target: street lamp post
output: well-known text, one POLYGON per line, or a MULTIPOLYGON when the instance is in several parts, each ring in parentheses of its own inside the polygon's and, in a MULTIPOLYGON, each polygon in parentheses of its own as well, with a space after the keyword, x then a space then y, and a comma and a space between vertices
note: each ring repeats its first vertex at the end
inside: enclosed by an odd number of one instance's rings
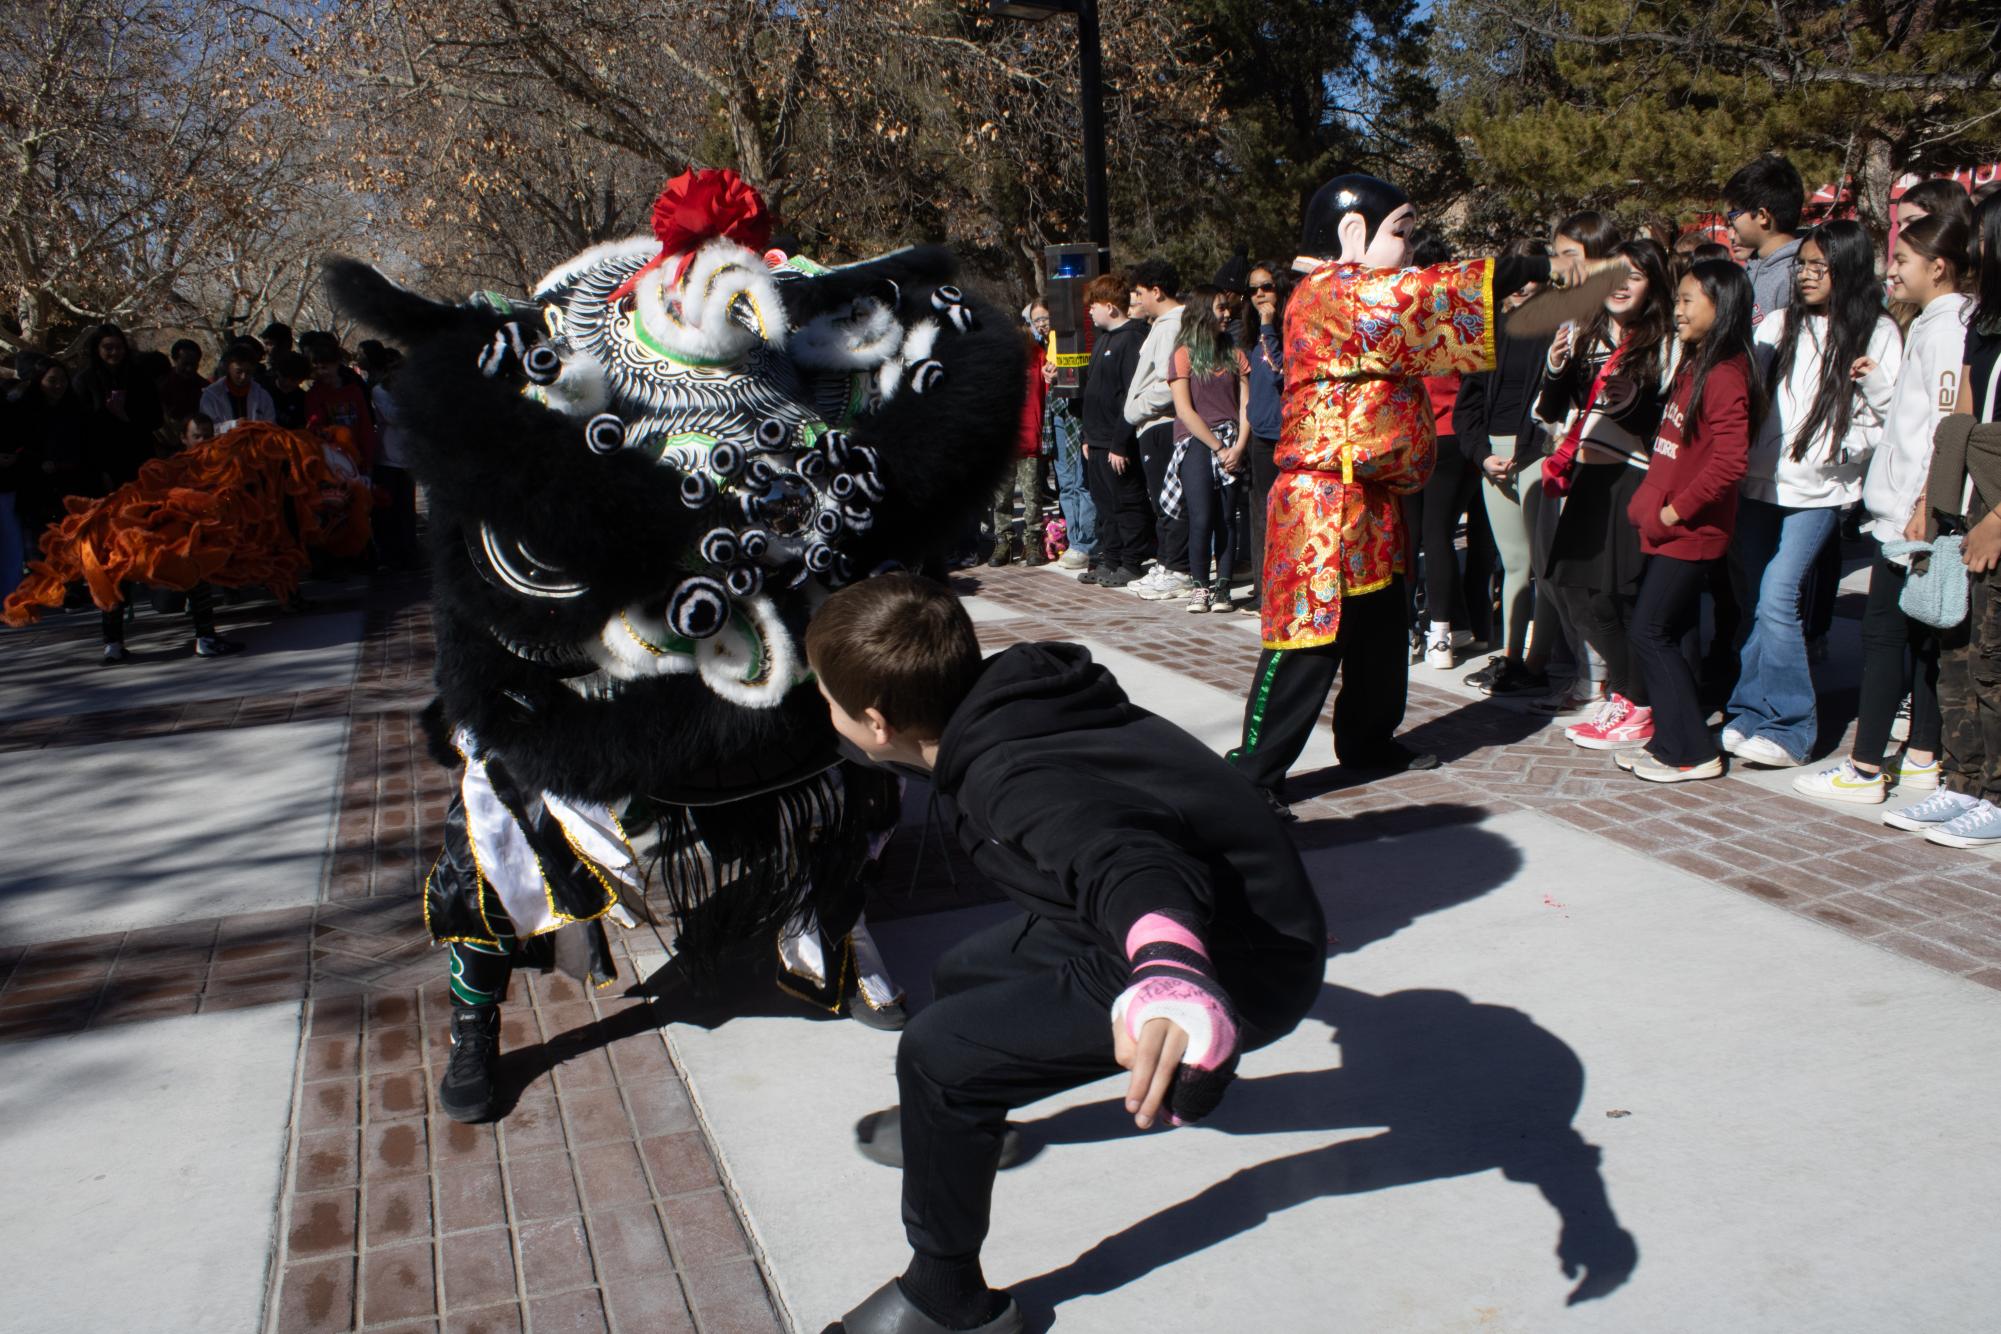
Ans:
POLYGON ((1099 250, 1099 272, 1110 271, 1109 211, 1105 155, 1101 48, 1097 0, 989 0, 988 9, 994 16, 1040 23, 1062 12, 1076 15, 1078 28, 1080 81, 1080 103, 1085 174, 1086 226, 1088 237, 1099 250))

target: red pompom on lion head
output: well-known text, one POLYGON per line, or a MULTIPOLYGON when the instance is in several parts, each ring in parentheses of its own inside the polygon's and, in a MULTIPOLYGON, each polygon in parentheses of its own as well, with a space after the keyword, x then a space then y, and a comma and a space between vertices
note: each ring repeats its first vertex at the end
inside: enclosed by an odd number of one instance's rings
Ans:
POLYGON ((678 282, 697 249, 710 238, 725 237, 753 251, 762 251, 770 237, 773 223, 762 195, 730 169, 701 169, 684 172, 668 181, 655 201, 650 226, 662 245, 661 253, 611 295, 612 302, 624 298, 643 276, 676 254, 683 256, 674 280, 678 282))

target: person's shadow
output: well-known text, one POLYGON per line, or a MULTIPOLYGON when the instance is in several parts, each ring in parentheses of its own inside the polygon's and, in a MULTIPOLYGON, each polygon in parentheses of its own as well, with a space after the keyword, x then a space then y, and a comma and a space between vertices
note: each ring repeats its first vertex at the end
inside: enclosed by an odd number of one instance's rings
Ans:
MULTIPOLYGON (((1248 1167, 1096 1244, 1069 1264, 1011 1287, 1024 1312, 1047 1321, 1057 1306, 1078 1296, 1108 1292, 1256 1226, 1279 1212, 1318 1198, 1362 1193, 1493 1170, 1539 1190, 1558 1215, 1557 1258, 1565 1275, 1577 1280, 1568 1304, 1604 1297, 1624 1283, 1637 1265, 1638 1245, 1616 1220, 1598 1167, 1601 1153, 1572 1127, 1583 1089, 1583 1066, 1567 1045, 1516 1009, 1476 1003, 1450 990, 1412 990, 1377 996, 1329 984, 1312 1016, 1333 1027, 1342 1065, 1336 1068, 1242 1080, 1200 1129, 1243 1135, 1381 1127, 1377 1132, 1248 1167)), ((1089 1143, 1133 1134, 1130 1116, 1116 1097, 1023 1125, 1030 1146, 1089 1143)))

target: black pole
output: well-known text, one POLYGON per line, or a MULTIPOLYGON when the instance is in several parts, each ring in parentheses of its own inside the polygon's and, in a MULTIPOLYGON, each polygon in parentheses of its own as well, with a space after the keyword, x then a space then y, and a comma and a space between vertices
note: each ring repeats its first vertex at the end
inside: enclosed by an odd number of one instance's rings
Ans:
POLYGON ((1101 273, 1110 271, 1111 259, 1105 151, 1101 52, 1097 0, 1077 0, 1077 17, 1080 54, 1080 89, 1088 236, 1098 247, 1101 273))

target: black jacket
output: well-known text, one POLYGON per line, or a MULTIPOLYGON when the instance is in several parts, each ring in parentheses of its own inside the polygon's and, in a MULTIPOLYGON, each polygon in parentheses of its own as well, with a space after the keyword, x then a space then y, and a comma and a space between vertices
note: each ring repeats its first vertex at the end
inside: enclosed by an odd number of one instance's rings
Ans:
POLYGON ((955 803, 957 835, 980 871, 1029 912, 1093 939, 1122 959, 1128 927, 1147 913, 1169 911, 1195 924, 1241 1016, 1273 1035, 1290 1029, 1310 1006, 1322 985, 1327 940, 1322 910, 1286 832, 1253 785, 1188 733, 1131 703, 1109 672, 1073 643, 1029 643, 993 655, 944 730, 933 775, 936 788, 955 803))
POLYGON ((1514 436, 1514 460, 1524 468, 1542 456, 1538 427, 1533 416, 1552 335, 1523 339, 1509 338, 1503 321, 1497 336, 1496 369, 1463 378, 1453 415, 1463 454, 1476 463, 1491 453, 1490 436, 1514 436))
POLYGON ((1134 428, 1124 418, 1124 404, 1148 328, 1146 321, 1134 319, 1111 331, 1099 334, 1086 370, 1081 400, 1084 444, 1130 457, 1137 437, 1134 428))

